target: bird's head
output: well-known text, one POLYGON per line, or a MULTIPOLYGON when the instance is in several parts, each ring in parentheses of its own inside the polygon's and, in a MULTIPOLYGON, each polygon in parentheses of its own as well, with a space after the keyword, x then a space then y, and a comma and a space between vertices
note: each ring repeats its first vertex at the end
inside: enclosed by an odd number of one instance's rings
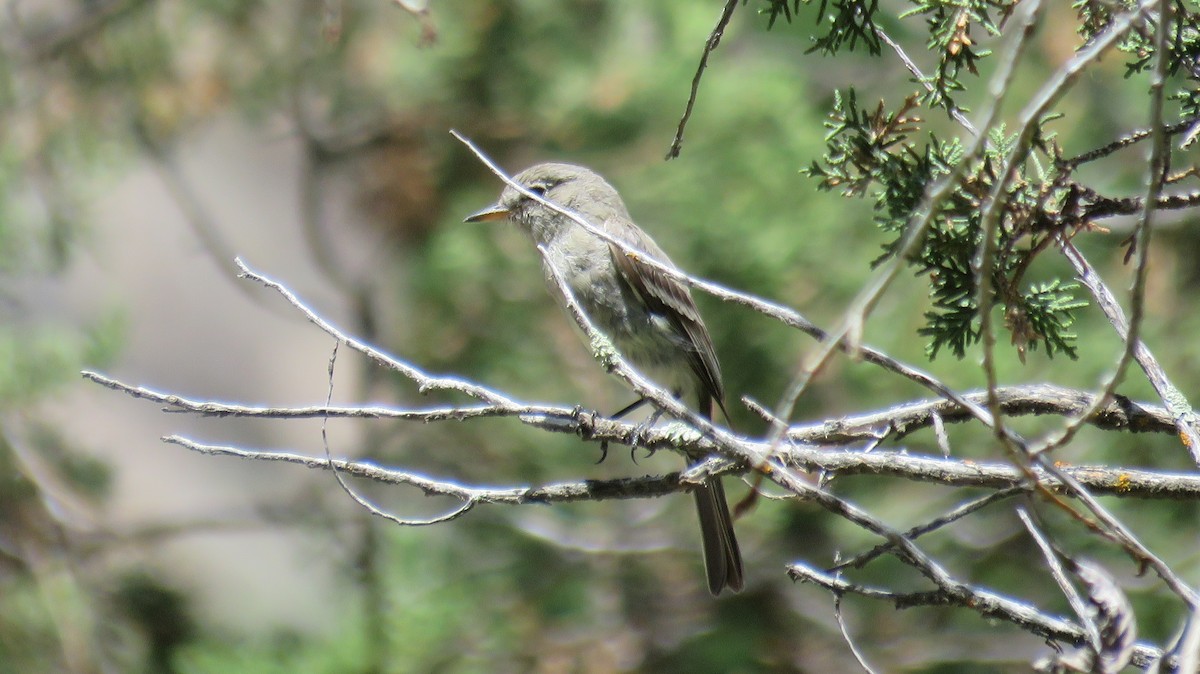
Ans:
MULTIPOLYGON (((615 189, 596 173, 584 167, 562 163, 542 163, 529 168, 514 176, 513 180, 530 192, 548 201, 577 212, 590 219, 597 218, 602 221, 614 208, 625 213, 625 208, 615 189)), ((523 228, 530 228, 540 221, 561 221, 550 208, 511 186, 506 186, 497 202, 466 218, 465 222, 478 222, 509 219, 523 228)))

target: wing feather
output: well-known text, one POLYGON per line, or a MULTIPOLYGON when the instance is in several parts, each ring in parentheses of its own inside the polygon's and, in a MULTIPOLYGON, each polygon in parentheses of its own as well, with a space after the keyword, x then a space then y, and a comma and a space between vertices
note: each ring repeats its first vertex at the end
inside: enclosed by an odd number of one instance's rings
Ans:
MULTIPOLYGON (((711 417, 711 402, 715 401, 726 415, 722 378, 711 336, 702 320, 688 287, 646 262, 637 253, 624 251, 610 243, 610 250, 615 265, 628 285, 640 295, 652 312, 664 316, 679 332, 687 348, 687 362, 701 384, 700 399, 700 412, 711 417)), ((654 243, 638 231, 628 228, 622 236, 633 249, 644 252, 661 262, 669 264, 669 260, 654 243)))

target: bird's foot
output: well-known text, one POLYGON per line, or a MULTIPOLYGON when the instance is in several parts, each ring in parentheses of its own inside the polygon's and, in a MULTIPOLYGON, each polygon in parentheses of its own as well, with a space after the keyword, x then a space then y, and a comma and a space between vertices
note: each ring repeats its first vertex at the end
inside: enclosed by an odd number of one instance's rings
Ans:
POLYGON ((642 443, 648 440, 648 434, 650 430, 658 421, 662 415, 661 411, 657 410, 647 418, 647 419, 636 426, 631 434, 630 451, 631 460, 636 464, 637 463, 636 452, 640 447, 646 449, 646 459, 652 456, 657 452, 656 448, 647 446, 643 447, 642 443))

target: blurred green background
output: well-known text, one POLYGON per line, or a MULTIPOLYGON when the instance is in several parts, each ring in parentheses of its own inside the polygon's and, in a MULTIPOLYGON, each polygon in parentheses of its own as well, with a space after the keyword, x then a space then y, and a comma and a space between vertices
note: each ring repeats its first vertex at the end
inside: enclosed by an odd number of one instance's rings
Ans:
MULTIPOLYGON (((916 88, 895 56, 809 54, 813 7, 769 30, 755 2, 740 8, 708 66, 680 159, 663 162, 720 3, 613 0, 437 1, 423 20, 388 2, 12 1, 0 35, 0 493, 0 672, 836 672, 855 668, 823 591, 787 581, 783 565, 799 559, 822 565, 875 544, 861 531, 802 502, 764 499, 737 524, 750 580, 744 593, 715 600, 706 593, 690 498, 478 509, 446 525, 399 529, 355 509, 328 474, 193 455, 157 440, 170 432, 218 443, 320 453, 320 423, 184 418, 78 380, 83 367, 184 396, 276 405, 323 403, 331 342, 273 295, 234 278, 233 254, 293 289, 344 329, 434 372, 461 375, 526 399, 615 411, 632 398, 597 367, 545 291, 534 251, 513 227, 459 222, 497 197, 502 185, 447 133, 458 128, 511 172, 548 159, 593 166, 619 189, 635 218, 688 272, 795 307, 820 325, 832 326, 867 277, 885 239, 871 224, 870 204, 820 192, 800 171, 823 153, 823 120, 836 88, 855 86, 864 105, 901 99, 916 88)), ((681 465, 665 452, 635 464, 620 450, 597 466, 598 446, 531 430, 510 419, 460 423, 329 422, 332 452, 469 484, 517 485, 664 472, 681 465)), ((1046 645, 1021 631, 954 608, 895 611, 889 605, 849 599, 842 609, 859 646, 886 671, 1021 671, 1046 645)), ((758 314, 698 296, 723 365, 736 430, 757 435, 764 425, 736 401, 744 395, 772 407, 813 342, 758 314)), ((922 542, 964 577, 1067 616, 1069 611, 1011 510, 1000 505, 922 542)), ((1171 213, 1153 247, 1145 339, 1186 395, 1200 378, 1191 296, 1198 280, 1194 218, 1171 213)), ((1063 102, 1059 137, 1069 155, 1090 149, 1145 123, 1145 80, 1125 80, 1119 57, 1095 67, 1063 102)), ((866 342, 966 390, 984 384, 976 352, 926 363, 919 329, 928 303, 923 279, 905 274, 866 325, 866 342)), ((799 402, 795 420, 834 418, 929 396, 914 384, 839 356, 799 402)), ((1120 345, 1104 318, 1090 308, 1079 317, 1079 360, 999 350, 1001 380, 1092 387, 1113 365, 1120 345)), ((962 491, 859 476, 831 488, 897 527, 914 526, 966 499, 962 491)), ((1105 501, 1189 580, 1197 578, 1193 504, 1105 501)), ((1064 542, 1105 562, 1133 593, 1145 638, 1164 639, 1179 619, 1162 590, 1115 553, 1050 515, 1064 542)), ((1059 459, 1186 469, 1187 455, 1174 438, 1085 432, 1059 459)), ((1009 115, 1079 43, 1070 7, 1051 7, 1014 86, 1009 115)), ((342 350, 334 399, 343 403, 428 404, 408 382, 342 350)), ((1077 241, 1120 293, 1131 283, 1120 242, 1130 223, 1112 221, 1113 234, 1085 234, 1077 241)), ((1087 176, 1106 194, 1139 194, 1145 161, 1134 149, 1087 176)), ((430 517, 455 505, 402 489, 355 485, 400 517, 430 517)), ((1002 453, 979 427, 949 429, 956 455, 997 460, 1002 453)), ((890 19, 883 26, 925 63, 921 18, 890 19)), ((881 561, 858 576, 864 581, 926 587, 893 562, 881 561)), ((1154 393, 1136 371, 1120 391, 1150 401, 1154 393)), ((922 111, 939 135, 962 135, 943 113, 922 111)), ((933 435, 920 433, 899 446, 937 455, 933 435)), ((1067 264, 1045 260, 1031 277, 1070 276, 1067 264)), ((1057 422, 1023 418, 1014 425, 1034 435, 1057 422)), ((985 106, 985 85, 963 96, 985 106)), ((747 489, 730 481, 734 501, 747 489)))

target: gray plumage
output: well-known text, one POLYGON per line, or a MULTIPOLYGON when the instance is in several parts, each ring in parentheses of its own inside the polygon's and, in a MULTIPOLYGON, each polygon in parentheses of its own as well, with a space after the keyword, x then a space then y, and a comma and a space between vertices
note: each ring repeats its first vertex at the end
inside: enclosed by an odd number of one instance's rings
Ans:
MULTIPOLYGON (((676 394, 695 394, 698 412, 711 420, 714 402, 725 411, 722 378, 712 341, 687 287, 640 259, 601 239, 563 215, 507 186, 496 204, 466 219, 473 222, 507 217, 547 252, 543 262, 552 295, 562 304, 551 267, 566 281, 579 305, 628 361, 676 394)), ((532 167, 513 177, 515 181, 544 198, 573 211, 629 247, 673 268, 671 261, 647 234, 635 225, 617 191, 592 170, 571 164, 547 163, 532 167)), ((727 586, 736 592, 743 587, 743 566, 722 484, 712 478, 694 490, 700 521, 709 587, 714 596, 727 586)))

